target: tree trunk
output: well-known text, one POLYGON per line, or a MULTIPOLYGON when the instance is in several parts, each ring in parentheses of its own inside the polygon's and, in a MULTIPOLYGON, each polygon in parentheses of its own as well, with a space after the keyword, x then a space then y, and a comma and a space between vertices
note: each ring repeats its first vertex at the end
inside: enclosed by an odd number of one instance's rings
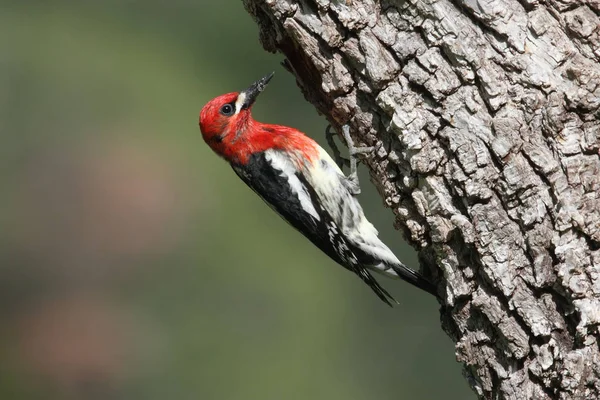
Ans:
POLYGON ((483 399, 600 399, 600 356, 598 347, 600 316, 600 2, 589 0, 244 0, 245 6, 259 24, 261 41, 267 50, 283 52, 307 99, 337 127, 349 121, 358 144, 377 145, 376 155, 366 158, 373 179, 409 242, 419 251, 422 269, 437 283, 442 303, 442 326, 456 344, 456 353, 471 387, 483 399))

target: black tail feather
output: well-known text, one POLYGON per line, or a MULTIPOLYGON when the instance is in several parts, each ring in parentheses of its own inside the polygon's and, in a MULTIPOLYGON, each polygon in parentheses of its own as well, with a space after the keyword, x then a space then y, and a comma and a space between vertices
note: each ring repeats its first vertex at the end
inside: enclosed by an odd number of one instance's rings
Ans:
POLYGON ((400 278, 409 283, 420 289, 425 291, 437 297, 438 295, 436 286, 427 279, 421 274, 403 265, 391 265, 392 268, 400 278))
POLYGON ((384 289, 370 273, 364 268, 360 268, 356 273, 373 291, 379 298, 391 307, 393 307, 393 303, 398 305, 398 303, 391 295, 388 291, 384 289))

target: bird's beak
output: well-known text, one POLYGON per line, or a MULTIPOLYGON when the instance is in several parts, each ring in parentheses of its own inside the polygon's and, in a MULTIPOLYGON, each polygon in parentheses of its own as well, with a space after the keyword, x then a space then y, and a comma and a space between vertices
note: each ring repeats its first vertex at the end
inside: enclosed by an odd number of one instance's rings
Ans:
POLYGON ((241 109, 247 109, 251 107, 254 103, 259 94, 265 89, 268 83, 274 75, 274 71, 266 76, 258 80, 251 85, 246 89, 240 93, 238 97, 238 101, 242 99, 241 109))

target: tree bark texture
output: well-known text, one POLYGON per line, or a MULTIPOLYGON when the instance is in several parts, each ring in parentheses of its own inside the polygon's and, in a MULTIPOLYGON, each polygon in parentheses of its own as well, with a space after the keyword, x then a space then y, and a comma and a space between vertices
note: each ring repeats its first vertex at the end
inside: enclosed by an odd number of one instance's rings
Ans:
POLYGON ((456 353, 471 387, 483 399, 600 399, 599 321, 600 317, 600 1, 589 0, 244 0, 245 6, 259 24, 261 42, 268 51, 283 53, 306 98, 336 127, 349 121, 358 145, 375 145, 378 151, 365 159, 374 181, 409 242, 419 251, 423 271, 438 284, 442 305, 442 326, 456 344, 456 353))

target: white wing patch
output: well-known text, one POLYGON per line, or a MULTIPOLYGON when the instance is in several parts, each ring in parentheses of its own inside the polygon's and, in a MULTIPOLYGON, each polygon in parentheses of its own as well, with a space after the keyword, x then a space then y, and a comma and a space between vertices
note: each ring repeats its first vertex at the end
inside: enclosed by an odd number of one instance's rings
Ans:
POLYGON ((292 190, 299 200, 303 210, 319 221, 320 217, 312 202, 308 191, 296 175, 297 171, 289 157, 286 155, 274 150, 267 150, 265 153, 266 160, 271 164, 273 168, 281 171, 280 175, 286 179, 292 190))

